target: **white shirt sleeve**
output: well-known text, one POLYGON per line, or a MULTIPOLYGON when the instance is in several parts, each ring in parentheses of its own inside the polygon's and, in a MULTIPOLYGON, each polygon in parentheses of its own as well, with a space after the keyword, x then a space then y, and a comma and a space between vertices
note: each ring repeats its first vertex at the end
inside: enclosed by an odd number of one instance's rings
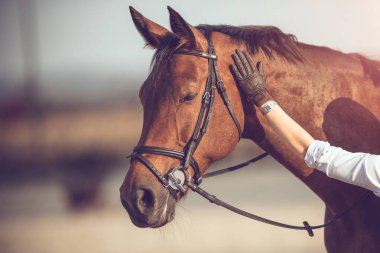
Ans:
POLYGON ((374 155, 366 153, 352 153, 337 147, 332 146, 327 142, 315 140, 309 146, 304 160, 309 167, 315 168, 327 174, 329 177, 348 183, 363 187, 374 192, 376 196, 380 197, 380 155, 374 155))

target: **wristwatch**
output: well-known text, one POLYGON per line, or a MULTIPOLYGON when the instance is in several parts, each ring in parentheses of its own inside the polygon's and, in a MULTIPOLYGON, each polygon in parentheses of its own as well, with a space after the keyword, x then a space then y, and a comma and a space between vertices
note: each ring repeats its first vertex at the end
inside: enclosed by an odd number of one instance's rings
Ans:
POLYGON ((277 106, 278 106, 277 102, 275 101, 271 101, 265 104, 261 107, 261 110, 264 115, 268 114, 271 110, 277 106))

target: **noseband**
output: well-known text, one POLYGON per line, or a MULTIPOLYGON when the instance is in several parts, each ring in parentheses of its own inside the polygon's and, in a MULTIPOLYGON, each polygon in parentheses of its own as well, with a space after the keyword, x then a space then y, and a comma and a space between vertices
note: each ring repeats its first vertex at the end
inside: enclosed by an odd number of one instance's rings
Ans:
MULTIPOLYGON (((198 164, 193 155, 206 131, 210 119, 215 96, 215 90, 217 89, 237 128, 239 139, 241 136, 241 128, 226 92, 223 81, 222 82, 217 64, 217 58, 211 38, 207 34, 208 48, 208 53, 199 51, 179 50, 174 54, 190 55, 200 57, 207 58, 209 67, 205 90, 203 94, 201 108, 194 131, 189 141, 185 147, 184 151, 173 150, 164 147, 148 146, 136 146, 130 156, 131 160, 136 159, 146 166, 152 173, 171 194, 176 198, 178 192, 186 192, 186 186, 203 197, 207 199, 212 203, 222 206, 231 211, 254 220, 280 227, 297 230, 306 230, 309 236, 314 236, 313 230, 326 227, 345 215, 354 208, 365 198, 371 195, 367 190, 363 195, 348 208, 337 214, 323 224, 314 226, 310 226, 308 222, 304 221, 302 226, 296 226, 270 220, 242 210, 226 203, 202 189, 199 186, 202 180, 202 176, 198 164), (171 169, 166 175, 162 175, 148 159, 140 154, 149 154, 160 155, 175 158, 181 161, 181 166, 176 167, 171 169), (190 165, 195 173, 193 180, 188 169, 190 165)), ((237 170, 261 159, 269 154, 265 153, 250 160, 240 164, 214 172, 205 175, 205 177, 209 177, 231 171, 237 170)))
POLYGON ((205 90, 203 94, 201 107, 194 131, 183 152, 162 147, 148 146, 139 146, 135 147, 131 156, 132 159, 137 159, 141 162, 152 172, 165 188, 174 193, 178 191, 185 192, 185 182, 191 180, 191 175, 188 170, 189 166, 191 166, 194 172, 194 182, 197 186, 202 182, 202 176, 197 162, 194 158, 193 155, 207 130, 207 127, 211 117, 215 96, 215 90, 217 89, 237 128, 239 139, 241 136, 241 127, 227 95, 225 87, 220 75, 217 63, 217 57, 213 45, 212 40, 208 38, 208 53, 199 51, 181 50, 176 51, 175 54, 189 55, 206 58, 208 59, 208 77, 206 83, 205 90), (162 175, 154 166, 151 162, 141 155, 143 153, 167 156, 181 160, 181 166, 171 169, 167 175, 162 175), (176 176, 183 174, 181 177, 184 181, 176 176))

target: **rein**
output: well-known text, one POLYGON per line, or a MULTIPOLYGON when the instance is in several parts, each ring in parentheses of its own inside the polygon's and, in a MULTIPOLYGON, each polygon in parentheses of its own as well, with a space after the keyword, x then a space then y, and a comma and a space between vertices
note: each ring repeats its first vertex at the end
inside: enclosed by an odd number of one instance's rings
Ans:
POLYGON ((223 207, 233 212, 243 216, 260 222, 279 227, 295 230, 306 230, 309 236, 311 237, 315 236, 313 230, 323 228, 328 226, 332 224, 337 220, 341 218, 348 213, 357 206, 358 206, 361 201, 370 195, 370 191, 366 191, 350 206, 346 209, 340 212, 335 215, 325 223, 318 225, 310 226, 307 221, 303 221, 303 226, 291 225, 272 220, 253 214, 238 208, 227 203, 219 199, 215 196, 207 192, 198 186, 189 181, 186 181, 186 185, 192 190, 208 200, 212 203, 223 207))
MULTIPOLYGON (((367 191, 347 209, 335 215, 324 224, 314 226, 310 226, 308 222, 304 221, 302 226, 291 225, 267 219, 245 211, 226 203, 199 187, 199 185, 202 181, 202 176, 198 164, 193 155, 207 129, 208 124, 210 119, 215 96, 215 90, 219 90, 218 91, 227 108, 232 119, 237 127, 239 138, 241 137, 241 128, 226 92, 223 81, 222 82, 217 64, 217 58, 210 35, 206 35, 208 43, 208 53, 199 51, 178 50, 174 54, 181 54, 207 58, 209 67, 209 75, 206 82, 205 90, 203 95, 201 108, 194 131, 183 152, 162 147, 148 146, 136 146, 130 156, 131 160, 136 159, 146 166, 165 188, 176 198, 179 192, 186 193, 186 186, 211 202, 238 214, 257 221, 284 228, 298 230, 306 230, 309 236, 314 236, 313 230, 327 227, 345 215, 359 204, 363 199, 369 195, 367 191), (142 155, 141 153, 167 156, 181 160, 181 166, 170 169, 166 175, 161 174, 149 160, 142 155), (194 178, 193 180, 188 169, 191 166, 194 172, 194 178)), ((234 166, 208 173, 204 175, 205 178, 219 175, 242 168, 267 156, 267 152, 247 161, 234 166)))

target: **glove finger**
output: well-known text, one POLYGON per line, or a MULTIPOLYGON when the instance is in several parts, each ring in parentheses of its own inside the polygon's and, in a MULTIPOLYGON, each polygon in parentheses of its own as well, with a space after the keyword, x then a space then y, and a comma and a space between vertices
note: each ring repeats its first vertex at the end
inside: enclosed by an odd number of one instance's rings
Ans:
POLYGON ((247 51, 243 51, 244 56, 245 54, 245 58, 246 58, 251 69, 254 69, 255 67, 255 65, 252 60, 252 56, 251 58, 247 51))
POLYGON ((234 55, 232 56, 238 71, 239 71, 241 76, 246 76, 247 74, 247 73, 238 55, 235 53, 236 54, 232 54, 234 55))
POLYGON ((258 61, 256 65, 256 66, 258 70, 261 75, 264 75, 264 69, 262 61, 258 61))
POLYGON ((232 73, 235 78, 235 79, 240 80, 242 80, 242 77, 235 64, 231 64, 230 67, 230 69, 232 73))
POLYGON ((236 52, 240 59, 242 63, 247 74, 252 73, 253 71, 253 70, 250 66, 247 59, 243 53, 238 49, 237 48, 236 52))

